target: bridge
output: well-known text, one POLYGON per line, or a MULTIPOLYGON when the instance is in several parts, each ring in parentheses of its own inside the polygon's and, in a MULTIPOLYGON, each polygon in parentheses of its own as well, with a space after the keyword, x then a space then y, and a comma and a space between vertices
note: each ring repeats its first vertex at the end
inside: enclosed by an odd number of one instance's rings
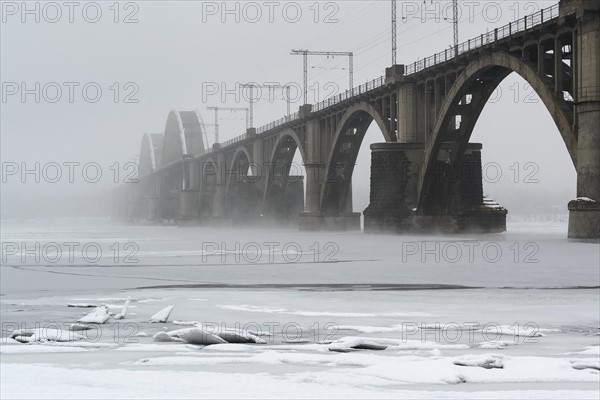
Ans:
POLYGON ((447 232, 476 231, 488 232, 503 231, 506 227, 506 209, 483 196, 481 169, 481 144, 469 142, 478 118, 495 88, 511 73, 516 72, 532 86, 553 118, 577 173, 577 192, 569 206, 569 238, 599 238, 600 229, 600 2, 589 0, 562 0, 557 4, 412 64, 390 66, 383 76, 316 104, 303 104, 297 113, 258 128, 250 127, 245 134, 205 149, 203 127, 199 113, 171 111, 163 134, 145 134, 141 144, 138 184, 121 189, 117 210, 120 216, 129 220, 170 221, 217 224, 262 221, 297 223, 301 229, 360 229, 360 214, 352 211, 352 174, 360 146, 368 127, 375 121, 386 141, 372 145, 370 204, 364 212, 365 231, 420 232, 433 229, 447 232), (306 171, 306 177, 290 175, 291 163, 298 150, 306 171))

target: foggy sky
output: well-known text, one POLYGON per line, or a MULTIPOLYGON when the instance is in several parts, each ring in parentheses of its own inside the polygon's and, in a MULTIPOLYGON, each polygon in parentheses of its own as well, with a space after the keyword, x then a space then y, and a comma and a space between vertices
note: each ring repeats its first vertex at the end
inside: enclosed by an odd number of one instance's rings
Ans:
MULTIPOLYGON (((289 2, 276 2, 270 7, 257 1, 258 8, 244 3, 228 2, 228 8, 239 11, 223 15, 222 2, 178 1, 145 1, 120 4, 118 22, 111 2, 99 2, 103 14, 97 23, 87 22, 81 12, 87 2, 78 3, 70 23, 67 7, 61 6, 62 17, 55 23, 46 22, 56 16, 50 7, 43 16, 44 3, 40 3, 40 22, 34 22, 35 15, 13 14, 7 3, 21 7, 21 3, 4 2, 1 29, 1 79, 3 86, 1 109, 1 157, 3 163, 66 162, 97 163, 102 167, 103 177, 98 183, 88 183, 76 174, 74 184, 62 179, 59 184, 35 183, 31 177, 25 185, 15 176, 2 183, 2 211, 25 204, 42 205, 49 199, 106 192, 115 185, 110 166, 137 160, 143 133, 162 133, 170 110, 199 110, 205 122, 212 124, 215 116, 206 106, 249 107, 246 100, 229 95, 224 103, 218 94, 203 100, 203 87, 210 82, 233 90, 238 82, 273 82, 302 84, 302 57, 289 55, 291 49, 354 51, 355 86, 381 76, 391 64, 390 1, 289 2), (4 89, 11 82, 32 89, 37 81, 42 86, 54 81, 63 88, 62 98, 54 104, 42 97, 37 104, 29 94, 23 102, 19 94, 8 97, 4 89), (102 96, 96 104, 86 101, 80 91, 87 82, 102 88, 102 96), (65 81, 75 84, 73 103, 69 102, 65 81), (130 98, 138 103, 124 103, 124 96, 133 92, 132 87, 140 90, 130 98), (113 88, 118 88, 120 97, 115 104, 113 88), (138 23, 123 23, 128 15, 138 23), (300 8, 302 16, 294 14, 300 8)), ((530 210, 532 205, 550 201, 566 209, 566 202, 575 197, 575 172, 561 137, 548 112, 525 82, 514 74, 503 82, 497 101, 485 107, 471 140, 483 143, 483 162, 501 166, 504 178, 494 183, 484 181, 484 191, 514 212, 530 210), (524 182, 525 175, 534 182, 524 182)), ((452 25, 442 17, 448 15, 450 0, 398 1, 398 63, 408 64, 447 48, 452 44, 452 25), (431 11, 425 17, 420 14, 424 6, 431 11)), ((557 1, 484 1, 463 3, 460 25, 460 41, 466 40, 537 10, 553 5, 557 1)), ((319 85, 319 97, 312 90, 308 102, 324 100, 328 83, 336 83, 341 91, 348 88, 347 58, 310 57, 309 62, 309 86, 319 85)), ((381 133, 373 123, 363 142, 354 175, 354 210, 361 211, 367 206, 370 157, 369 143, 384 141, 381 133)), ((255 107, 255 127, 286 115, 286 104, 279 91, 276 101, 261 100, 255 107)), ((221 142, 243 134, 245 129, 244 113, 222 112, 220 124, 221 142)), ((292 106, 292 113, 303 103, 299 98, 292 106)), ((215 140, 209 128, 209 142, 215 140)), ((33 10, 36 1, 27 5, 33 10)))

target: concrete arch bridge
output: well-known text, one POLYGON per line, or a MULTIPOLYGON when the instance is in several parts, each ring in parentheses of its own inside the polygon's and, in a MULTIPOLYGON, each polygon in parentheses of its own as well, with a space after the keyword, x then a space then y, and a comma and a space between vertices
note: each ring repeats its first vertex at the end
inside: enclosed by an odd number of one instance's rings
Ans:
POLYGON ((302 105, 297 113, 259 128, 249 128, 246 133, 232 140, 206 148, 201 120, 196 112, 174 112, 169 113, 164 134, 144 134, 140 151, 139 182, 134 189, 124 189, 119 214, 130 219, 208 223, 237 223, 257 220, 296 223, 303 229, 359 229, 359 215, 352 208, 352 174, 360 146, 369 125, 376 123, 383 135, 383 142, 372 146, 370 206, 364 211, 366 231, 416 232, 432 229, 455 232, 470 230, 501 231, 505 229, 506 210, 484 200, 481 176, 481 145, 469 141, 476 123, 493 90, 511 73, 518 73, 535 90, 553 118, 577 173, 577 192, 570 203, 569 236, 575 238, 595 238, 599 237, 600 210, 600 2, 584 0, 561 0, 560 3, 413 64, 390 66, 384 76, 317 104, 302 105), (297 151, 300 155, 307 176, 298 176, 291 164, 297 151))

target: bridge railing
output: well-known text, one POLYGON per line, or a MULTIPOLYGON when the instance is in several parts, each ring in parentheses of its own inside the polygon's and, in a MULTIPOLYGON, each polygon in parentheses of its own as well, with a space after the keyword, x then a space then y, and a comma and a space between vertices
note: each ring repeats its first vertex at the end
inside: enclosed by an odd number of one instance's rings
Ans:
POLYGON ((534 27, 535 26, 551 20, 559 16, 559 5, 556 4, 552 6, 527 16, 474 38, 459 44, 456 49, 450 48, 419 61, 410 64, 405 67, 405 75, 410 75, 435 65, 449 61, 457 55, 463 54, 497 41, 534 27))
POLYGON ((231 139, 225 142, 221 143, 221 147, 227 147, 236 143, 243 141, 246 137, 246 135, 244 134, 239 136, 238 136, 231 139))
POLYGON ((366 83, 353 88, 352 90, 347 90, 344 92, 337 95, 324 100, 314 105, 312 111, 319 111, 336 104, 346 100, 350 98, 370 91, 380 87, 384 85, 385 81, 385 76, 380 77, 366 83))
POLYGON ((260 134, 270 130, 276 127, 284 124, 291 121, 295 120, 299 118, 299 113, 297 112, 295 113, 284 117, 270 123, 257 128, 257 134, 260 134))

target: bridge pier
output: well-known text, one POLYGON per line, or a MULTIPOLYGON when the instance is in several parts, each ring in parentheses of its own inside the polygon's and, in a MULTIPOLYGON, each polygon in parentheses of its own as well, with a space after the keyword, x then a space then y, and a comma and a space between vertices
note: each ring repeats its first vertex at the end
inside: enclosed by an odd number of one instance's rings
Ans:
POLYGON ((181 190, 179 198, 179 208, 178 225, 186 225, 197 224, 199 221, 199 192, 196 190, 181 190))
POLYGON ((159 204, 159 198, 155 195, 151 195, 146 197, 145 217, 148 221, 153 223, 157 222, 158 218, 159 204))
MULTIPOLYGON (((223 170, 226 165, 225 153, 219 152, 216 157, 217 159, 218 173, 216 174, 215 191, 213 205, 213 211, 212 220, 215 222, 221 221, 225 218, 226 206, 227 180, 226 171, 223 170)), ((216 151, 220 149, 220 144, 215 144, 212 151, 216 151)))
POLYGON ((377 143, 371 145, 372 155, 370 204, 364 212, 365 220, 364 225, 366 233, 415 233, 438 232, 450 233, 473 232, 502 232, 506 230, 506 210, 497 205, 484 200, 482 186, 481 161, 481 144, 469 143, 465 156, 465 161, 459 171, 449 171, 444 168, 444 162, 440 161, 440 169, 436 170, 439 178, 451 184, 454 188, 448 207, 444 209, 418 209, 418 185, 420 170, 423 164, 424 143, 377 143))
POLYGON ((307 123, 307 139, 308 143, 307 152, 307 156, 308 162, 305 163, 306 177, 306 211, 300 213, 298 226, 301 231, 340 231, 361 230, 360 220, 361 214, 352 212, 352 188, 350 182, 350 187, 343 201, 343 205, 337 214, 331 214, 322 209, 322 193, 326 178, 327 164, 321 161, 323 157, 321 145, 322 137, 318 120, 314 120, 307 123))
POLYGON ((199 185, 200 181, 198 177, 199 167, 197 163, 188 158, 184 158, 183 171, 183 188, 179 194, 178 221, 178 225, 186 225, 197 224, 199 221, 199 185))
POLYGON ((304 176, 300 175, 292 175, 280 176, 270 176, 270 189, 269 196, 264 199, 261 216, 261 225, 281 227, 283 226, 296 227, 298 223, 299 214, 304 212, 305 207, 304 203, 305 199, 304 188, 304 176))
POLYGON ((575 126, 578 140, 577 147, 577 199, 569 202, 569 224, 568 237, 574 239, 600 239, 600 49, 598 43, 600 43, 600 6, 596 3, 586 5, 594 9, 585 9, 579 18, 578 35, 575 36, 574 61, 578 78, 576 83, 577 87, 575 110, 576 121, 575 126))
POLYGON ((347 194, 342 212, 338 215, 329 215, 321 210, 320 198, 326 167, 322 164, 305 164, 307 182, 306 189, 306 211, 299 214, 299 222, 298 226, 301 231, 342 231, 361 230, 360 218, 361 214, 352 212, 352 189, 350 184, 350 189, 347 194))

